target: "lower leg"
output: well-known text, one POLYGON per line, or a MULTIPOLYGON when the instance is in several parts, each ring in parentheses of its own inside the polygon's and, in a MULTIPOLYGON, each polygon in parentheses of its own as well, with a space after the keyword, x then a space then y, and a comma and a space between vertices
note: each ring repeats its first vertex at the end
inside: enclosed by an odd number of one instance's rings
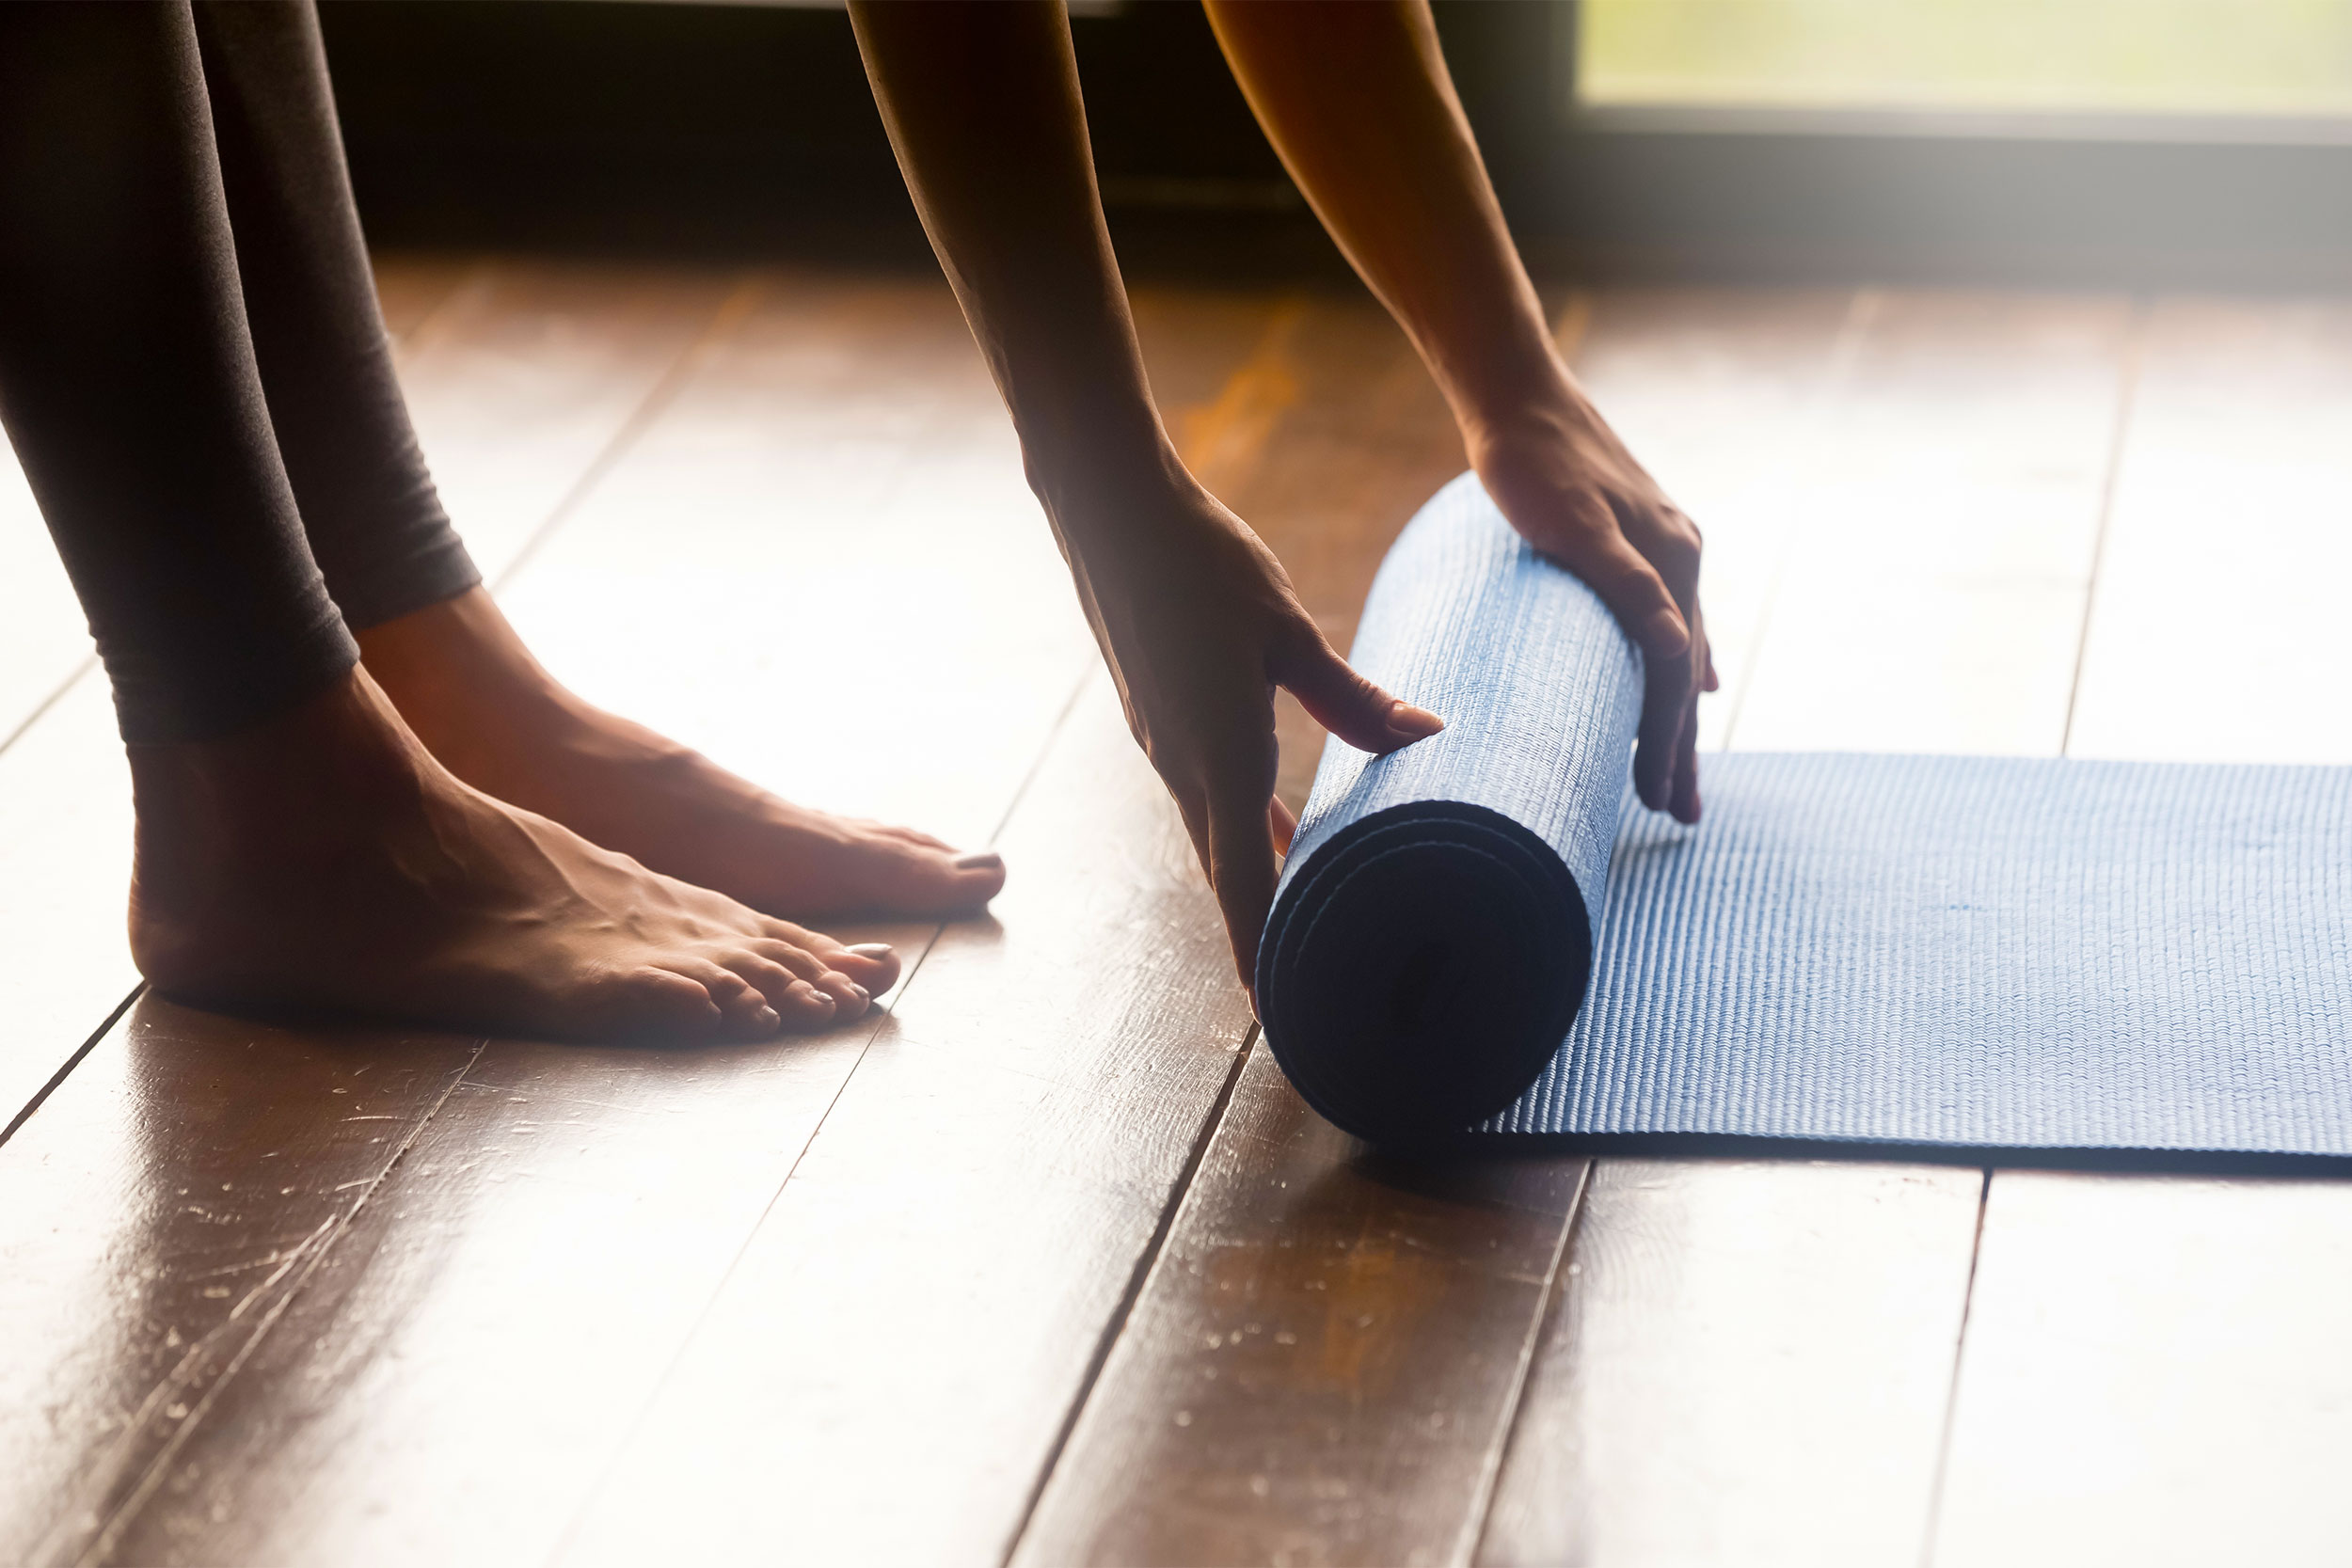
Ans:
POLYGON ((855 1016, 897 971, 887 950, 857 953, 704 890, 686 887, 464 786, 433 762, 365 674, 304 541, 251 354, 187 6, 0 5, 0 411, 100 642, 130 749, 139 820, 131 938, 142 968, 163 990, 201 999, 398 1016, 450 1026, 555 1035, 755 1036, 855 1016))
POLYGON ((546 674, 489 600, 437 499, 392 370, 335 124, 333 100, 312 6, 201 0, 194 11, 262 380, 311 548, 348 623, 358 631, 369 669, 419 736, 463 780, 669 874, 727 893, 771 913, 808 916, 852 911, 935 915, 978 909, 1000 889, 1004 874, 995 855, 964 856, 925 834, 807 810, 782 800, 657 734, 583 703, 546 674))
POLYGON ((0 5, 0 414, 71 576, 113 686, 125 739, 148 744, 224 733, 320 690, 348 671, 358 654, 306 545, 296 504, 273 440, 246 327, 190 15, 184 6, 0 5))
POLYGON ((414 433, 394 370, 343 156, 315 9, 307 0, 199 0, 193 12, 253 348, 277 439, 313 555, 349 626, 363 628, 448 599, 482 580, 442 506, 414 433))

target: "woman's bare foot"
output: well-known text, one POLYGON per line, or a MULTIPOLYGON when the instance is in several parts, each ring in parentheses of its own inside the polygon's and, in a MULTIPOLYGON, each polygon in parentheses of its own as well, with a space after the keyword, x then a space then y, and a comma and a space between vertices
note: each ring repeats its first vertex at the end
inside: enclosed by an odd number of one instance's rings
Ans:
POLYGON ((130 749, 138 823, 130 934, 138 967, 160 990, 193 1001, 270 1010, 316 1009, 508 1034, 596 1040, 755 1038, 854 1019, 898 976, 898 958, 886 946, 850 948, 595 846, 558 824, 494 800, 450 775, 419 742, 366 673, 356 670, 326 693, 225 740, 130 749))
POLYGON ((593 706, 565 689, 538 664, 486 593, 477 590, 359 633, 365 664, 419 737, 452 772, 483 791, 554 820, 645 865, 771 913, 806 917, 857 913, 934 916, 978 910, 1002 888, 1005 868, 994 852, 963 854, 928 834, 794 806, 648 729, 593 706))

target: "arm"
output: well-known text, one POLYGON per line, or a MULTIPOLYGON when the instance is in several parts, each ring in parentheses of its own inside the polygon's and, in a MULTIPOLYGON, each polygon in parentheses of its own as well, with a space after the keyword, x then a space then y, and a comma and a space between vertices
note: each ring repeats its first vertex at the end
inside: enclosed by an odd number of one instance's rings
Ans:
POLYGON ((1697 693, 1714 684, 1697 598, 1699 534, 1620 443, 1579 388, 1556 350, 1448 76, 1426 0, 1359 0, 1307 6, 1251 0, 1204 0, 1212 24, 1250 104, 1319 217, 1422 354, 1460 422, 1470 459, 1492 497, 1524 537, 1591 583, 1643 650, 1648 684, 1635 765, 1635 784, 1645 804, 1695 821, 1699 808, 1693 754, 1697 693))
POLYGON ((1359 748, 1382 752, 1436 731, 1439 721, 1365 682, 1327 643, 1266 546, 1185 472, 1152 406, 1128 307, 1100 208, 1066 17, 1057 0, 977 5, 852 0, 851 16, 883 118, 922 219, 1016 424, 1028 474, 1060 545, 1135 734, 1174 797, 1220 905, 1246 985, 1275 884, 1274 844, 1288 823, 1272 800, 1276 760, 1271 688, 1287 687, 1325 727, 1359 748))

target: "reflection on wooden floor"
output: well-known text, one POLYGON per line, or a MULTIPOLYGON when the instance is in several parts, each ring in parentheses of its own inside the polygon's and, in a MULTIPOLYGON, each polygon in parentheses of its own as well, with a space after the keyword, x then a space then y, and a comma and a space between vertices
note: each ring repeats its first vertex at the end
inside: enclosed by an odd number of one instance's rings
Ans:
MULTIPOLYGON (((1165 797, 1125 736, 992 390, 945 289, 932 280, 824 273, 720 274, 451 258, 387 261, 382 293, 423 435, 452 508, 524 634, 570 683, 788 794, 1003 847, 1013 879, 989 920, 857 930, 921 956, 882 1016, 787 1046, 654 1053, 396 1033, 290 1033, 137 999, 120 932, 128 794, 103 685, 27 495, 0 478, 0 1559, 31 1562, 1789 1563, 2322 1562, 2342 1557, 2336 1474, 2352 1452, 2352 1193, 2336 1184, 2133 1179, 1888 1165, 1550 1160, 1422 1169, 1372 1158, 1304 1109, 1251 1037, 1209 902, 1165 797)), ((2352 302, 1661 288, 1560 294, 1555 321, 1601 404, 1708 534, 1708 608, 1727 686, 1705 714, 1709 744, 2352 762, 2344 617, 2352 544, 2352 302)), ((1436 393, 1386 318, 1350 295, 1151 289, 1137 302, 1156 388, 1189 459, 1271 541, 1342 643, 1387 540, 1462 459, 1436 393)), ((1302 798, 1317 737, 1286 705, 1282 789, 1302 798)))

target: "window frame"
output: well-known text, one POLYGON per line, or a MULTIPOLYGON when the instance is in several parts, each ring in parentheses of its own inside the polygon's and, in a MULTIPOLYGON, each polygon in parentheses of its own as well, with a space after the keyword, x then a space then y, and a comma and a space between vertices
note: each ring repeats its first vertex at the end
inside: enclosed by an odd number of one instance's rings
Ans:
POLYGON ((1577 0, 1446 0, 1438 8, 1441 37, 1522 243, 1533 257, 1582 271, 1678 276, 1853 276, 2094 284, 2317 288, 2352 287, 2352 120, 2223 117, 1574 103, 1577 0))

